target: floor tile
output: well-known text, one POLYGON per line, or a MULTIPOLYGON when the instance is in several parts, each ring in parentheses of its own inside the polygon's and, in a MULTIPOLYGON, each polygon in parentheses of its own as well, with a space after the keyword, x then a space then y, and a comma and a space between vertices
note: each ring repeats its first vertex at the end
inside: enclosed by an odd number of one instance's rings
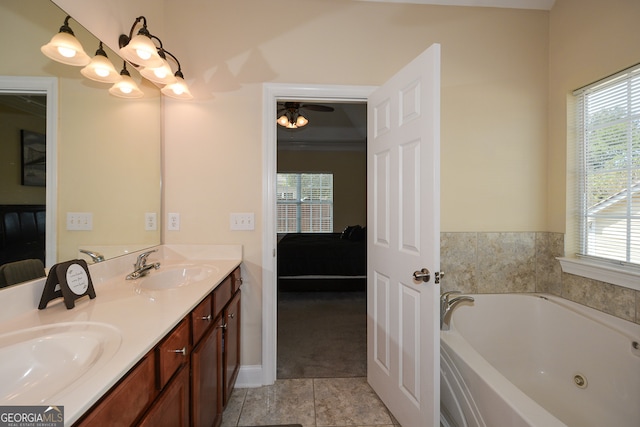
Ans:
POLYGON ((316 426, 352 426, 356 425, 365 426, 391 425, 392 421, 386 408, 368 384, 365 378, 335 378, 331 379, 314 379, 316 426))
POLYGON ((274 385, 255 388, 247 390, 238 425, 243 426, 255 426, 275 424, 291 424, 298 423, 304 426, 315 426, 314 394, 313 379, 288 379, 286 380, 278 380, 274 385))
POLYGON ((222 423, 221 427, 236 427, 238 424, 240 416, 246 396, 248 389, 235 388, 232 393, 223 414, 222 423))

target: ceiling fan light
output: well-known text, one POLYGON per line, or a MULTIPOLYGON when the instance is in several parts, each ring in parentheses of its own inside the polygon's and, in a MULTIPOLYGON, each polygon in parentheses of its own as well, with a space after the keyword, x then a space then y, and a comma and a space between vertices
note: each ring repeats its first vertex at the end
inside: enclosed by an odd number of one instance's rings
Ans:
POLYGON ((289 119, 285 114, 283 114, 277 119, 277 123, 281 126, 286 127, 290 124, 289 119))
POLYGON ((302 127, 308 124, 308 119, 307 119, 302 115, 298 115, 298 116, 295 123, 296 125, 296 127, 302 127))

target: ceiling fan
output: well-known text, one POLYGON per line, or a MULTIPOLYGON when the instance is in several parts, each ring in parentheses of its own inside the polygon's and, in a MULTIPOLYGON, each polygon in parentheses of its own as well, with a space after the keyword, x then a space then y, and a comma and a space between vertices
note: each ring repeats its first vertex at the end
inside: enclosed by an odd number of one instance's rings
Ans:
POLYGON ((334 108, 329 106, 317 104, 308 104, 297 102, 286 102, 278 104, 278 116, 277 123, 281 126, 291 129, 299 128, 308 124, 308 120, 300 111, 300 109, 322 112, 330 112, 334 111, 334 108))

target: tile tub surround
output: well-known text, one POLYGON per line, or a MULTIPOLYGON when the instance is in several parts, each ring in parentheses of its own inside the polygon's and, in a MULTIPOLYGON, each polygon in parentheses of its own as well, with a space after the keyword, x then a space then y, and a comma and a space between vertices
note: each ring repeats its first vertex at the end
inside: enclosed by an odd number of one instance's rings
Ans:
MULTIPOLYGON (((124 279, 125 275, 131 272, 137 253, 92 265, 89 268, 97 297, 91 300, 86 297, 76 301, 75 309, 67 310, 61 300, 53 301, 43 310, 37 310, 45 279, 29 282, 0 291, 0 334, 28 328, 68 322, 95 322, 108 324, 120 330, 122 340, 118 351, 95 372, 80 380, 54 397, 57 404, 65 407, 65 425, 71 425, 87 410, 188 313, 227 276, 242 262, 242 247, 238 245, 226 246, 207 246, 174 245, 157 247, 158 251, 149 257, 149 261, 165 263, 177 262, 204 261, 219 268, 217 272, 206 280, 193 283, 178 290, 164 291, 149 291, 138 289, 131 282, 124 279)), ((7 405, 11 402, 0 402, 7 405)))
POLYGON ((556 258, 564 255, 564 237, 563 233, 538 232, 441 232, 441 270, 446 273, 442 283, 442 291, 459 290, 466 294, 482 293, 540 292, 552 294, 604 312, 620 318, 640 324, 640 292, 630 289, 562 272, 560 264, 556 258))

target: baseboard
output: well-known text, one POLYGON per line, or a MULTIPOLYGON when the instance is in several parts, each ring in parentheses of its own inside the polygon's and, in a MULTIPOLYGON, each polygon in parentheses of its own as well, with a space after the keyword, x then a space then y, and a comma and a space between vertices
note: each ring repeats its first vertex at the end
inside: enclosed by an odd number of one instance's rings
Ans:
POLYGON ((263 384, 262 365, 242 365, 239 371, 235 386, 237 388, 254 388, 261 387, 263 384))

